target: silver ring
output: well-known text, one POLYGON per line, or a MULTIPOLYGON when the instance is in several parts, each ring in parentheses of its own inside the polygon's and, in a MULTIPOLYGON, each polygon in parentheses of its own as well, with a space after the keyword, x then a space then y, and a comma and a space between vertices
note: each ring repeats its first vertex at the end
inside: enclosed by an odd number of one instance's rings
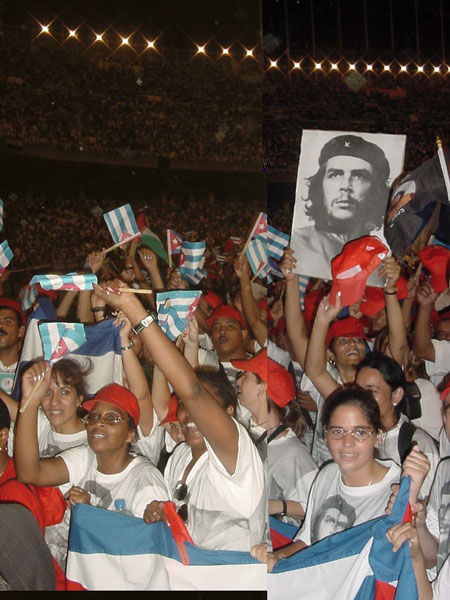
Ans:
POLYGON ((286 269, 286 274, 290 274, 291 273, 291 269, 287 268, 286 269))

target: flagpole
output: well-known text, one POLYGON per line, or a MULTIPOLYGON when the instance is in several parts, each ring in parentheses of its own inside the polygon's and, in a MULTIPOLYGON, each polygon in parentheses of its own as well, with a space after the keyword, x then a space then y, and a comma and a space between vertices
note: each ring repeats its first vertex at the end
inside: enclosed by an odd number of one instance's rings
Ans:
POLYGON ((170 236, 170 232, 168 228, 167 230, 167 242, 168 256, 168 260, 169 262, 168 265, 170 269, 172 266, 172 256, 171 251, 170 236))
POLYGON ((102 251, 105 255, 111 251, 123 245, 124 244, 128 243, 142 234, 139 231, 138 233, 132 236, 128 237, 120 242, 102 251))
POLYGON ((260 268, 251 280, 251 282, 252 284, 255 280, 264 269, 266 266, 267 265, 263 264, 262 265, 260 268))
POLYGON ((132 288, 121 288, 118 290, 120 293, 124 292, 128 293, 141 294, 153 294, 153 290, 146 289, 142 288, 138 289, 132 288))
POLYGON ((246 250, 248 245, 250 242, 254 234, 256 227, 257 224, 261 214, 261 213, 262 212, 258 213, 257 217, 252 227, 251 231, 249 235, 242 251, 240 255, 240 257, 242 257, 246 250))
POLYGON ((18 412, 23 413, 34 397, 44 378, 43 376, 37 383, 33 389, 32 390, 29 397, 25 400, 24 404, 20 408, 18 412))

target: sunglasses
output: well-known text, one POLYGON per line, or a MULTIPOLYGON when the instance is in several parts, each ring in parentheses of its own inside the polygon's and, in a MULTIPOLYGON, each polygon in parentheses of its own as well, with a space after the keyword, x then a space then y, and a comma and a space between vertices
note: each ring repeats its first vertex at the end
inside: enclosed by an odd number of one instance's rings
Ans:
POLYGON ((108 425, 116 425, 123 421, 127 421, 129 420, 116 413, 104 413, 106 414, 88 413, 82 420, 88 425, 92 425, 97 423, 101 421, 108 425))
MULTIPOLYGON (((173 496, 177 501, 181 501, 185 500, 187 496, 188 490, 187 484, 179 481, 173 492, 173 496)), ((188 518, 188 506, 185 502, 178 510, 177 513, 184 522, 186 522, 188 518)))

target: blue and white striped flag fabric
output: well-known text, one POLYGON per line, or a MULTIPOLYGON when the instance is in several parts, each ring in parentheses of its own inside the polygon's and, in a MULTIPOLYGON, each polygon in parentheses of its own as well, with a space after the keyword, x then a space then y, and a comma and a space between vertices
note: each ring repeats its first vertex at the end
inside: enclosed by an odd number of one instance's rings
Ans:
POLYGON ((259 278, 263 278, 267 276, 269 269, 267 259, 267 243, 262 241, 261 239, 253 239, 247 244, 246 253, 251 269, 255 276, 257 273, 259 278))
POLYGON ((280 269, 279 263, 272 257, 269 254, 268 259, 268 276, 267 274, 269 284, 273 282, 276 279, 282 279, 284 278, 283 274, 280 269))
POLYGON ((265 242, 267 241, 267 216, 264 212, 260 212, 257 218, 252 231, 251 237, 254 238, 259 239, 265 242))
POLYGON ((214 591, 218 590, 237 591, 248 590, 265 591, 267 586, 267 566, 253 559, 249 552, 201 549, 189 542, 175 540, 176 532, 162 522, 147 524, 140 518, 84 504, 78 504, 73 507, 72 513, 66 574, 70 582, 76 582, 88 591, 107 590, 146 591, 186 591, 191 590, 214 591))
POLYGON ((52 364, 64 357, 65 355, 74 351, 80 346, 86 342, 85 328, 82 323, 45 322, 38 325, 43 347, 45 360, 47 360, 52 364))
POLYGON ((417 600, 418 594, 409 546, 404 543, 395 554, 392 550, 392 545, 385 536, 386 531, 394 524, 402 522, 408 505, 409 489, 409 478, 404 478, 391 515, 385 515, 330 536, 307 548, 277 563, 272 572, 268 574, 268 596, 272 600, 287 600, 298 597, 317 600, 385 600, 389 599, 402 600, 417 600))
POLYGON ((190 291, 178 290, 169 292, 157 293, 157 302, 158 324, 170 340, 174 340, 185 331, 188 323, 187 319, 193 315, 196 309, 202 293, 199 291, 190 291))
POLYGON ((93 290, 93 283, 97 283, 97 276, 91 273, 79 275, 75 273, 70 273, 65 275, 57 275, 51 274, 34 276, 30 281, 30 285, 40 284, 44 290, 65 290, 72 291, 93 290))
POLYGON ((19 294, 19 298, 21 305, 21 307, 24 312, 31 308, 38 296, 37 287, 36 285, 27 285, 22 288, 19 294))
POLYGON ((195 286, 198 285, 203 278, 207 277, 207 271, 202 268, 198 268, 194 275, 189 275, 191 274, 185 273, 183 276, 189 283, 195 286))
POLYGON ((140 232, 130 204, 125 205, 108 212, 103 215, 108 228, 114 242, 116 244, 128 239, 130 240, 140 235, 140 232))
POLYGON ((302 310, 304 310, 304 303, 308 282, 309 284, 310 277, 306 275, 299 275, 299 284, 300 298, 300 302, 302 310))
POLYGON ((272 226, 268 225, 267 239, 267 243, 268 255, 274 258, 279 261, 282 259, 284 249, 288 246, 290 238, 291 237, 287 234, 278 230, 272 226))
POLYGON ((3 228, 3 224, 4 218, 3 216, 4 214, 4 206, 3 201, 4 200, 0 199, 0 232, 3 228))
POLYGON ((6 240, 0 244, 0 275, 2 274, 10 263, 14 255, 8 244, 7 240, 6 240))
MULTIPOLYGON (((91 363, 92 369, 85 378, 87 393, 94 394, 102 387, 113 382, 122 384, 123 380, 122 373, 122 357, 119 328, 114 327, 114 319, 106 319, 94 325, 85 325, 86 342, 69 354, 70 358, 76 360, 84 369, 91 363)), ((13 398, 18 399, 20 395, 20 374, 30 361, 38 358, 43 359, 44 351, 38 325, 43 322, 57 322, 56 310, 49 298, 40 296, 35 309, 28 318, 26 332, 14 383, 13 398)))
POLYGON ((203 267, 204 261, 204 255, 206 247, 206 243, 204 241, 198 242, 191 242, 183 241, 181 248, 180 261, 179 259, 178 269, 182 276, 188 275, 195 277, 197 270, 203 267))

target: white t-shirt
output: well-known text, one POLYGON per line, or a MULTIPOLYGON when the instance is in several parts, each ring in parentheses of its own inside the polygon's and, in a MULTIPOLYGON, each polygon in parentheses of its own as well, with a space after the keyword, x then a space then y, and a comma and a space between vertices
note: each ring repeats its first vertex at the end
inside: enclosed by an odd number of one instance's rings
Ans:
POLYGON ((437 468, 435 478, 430 493, 429 500, 427 506, 426 523, 427 527, 431 534, 439 540, 438 544, 436 568, 438 573, 450 551, 450 456, 440 461, 437 468))
POLYGON ((439 453, 441 458, 444 458, 450 456, 450 441, 447 436, 446 432, 445 427, 442 427, 440 434, 439 441, 439 453))
MULTIPOLYGON (((429 493, 437 466, 439 461, 439 453, 435 442, 426 432, 419 428, 417 428, 412 438, 412 442, 417 442, 421 451, 426 455, 430 462, 430 470, 421 488, 420 493, 421 497, 425 498, 429 493)), ((398 448, 398 438, 401 425, 409 420, 401 413, 398 423, 394 428, 387 432, 383 433, 382 443, 379 449, 379 454, 382 459, 386 459, 390 458, 400 465, 401 463, 398 448)))
POLYGON ((291 356, 288 351, 284 350, 278 346, 269 338, 267 345, 268 351, 268 357, 272 360, 280 365, 286 369, 288 369, 291 362, 291 356))
MULTIPOLYGON (((267 445, 268 461, 267 484, 269 499, 276 500, 284 499, 299 502, 305 511, 309 492, 317 472, 317 468, 305 446, 289 427, 285 436, 273 440, 267 445)), ((283 517, 283 521, 298 525, 300 525, 300 520, 289 517, 283 517)))
POLYGON ((432 383, 437 387, 443 378, 450 370, 450 341, 431 339, 435 352, 435 358, 434 362, 425 360, 425 367, 432 383))
MULTIPOLYGON (((235 471, 231 476, 216 455, 206 439, 207 450, 197 461, 188 475, 186 482, 188 490, 186 499, 182 501, 173 500, 179 509, 183 504, 188 504, 188 518, 186 526, 195 544, 206 549, 249 551, 252 546, 263 541, 265 532, 266 510, 265 476, 262 462, 255 447, 243 426, 232 419, 239 431, 239 445, 237 462, 235 471)), ((187 443, 183 442, 176 447, 167 464, 164 475, 169 492, 172 494, 192 458, 192 452, 187 443)))
POLYGON ((161 451, 164 445, 164 435, 165 429, 161 427, 155 410, 153 410, 153 425, 151 430, 147 436, 144 436, 139 426, 137 427, 138 438, 131 446, 132 450, 148 459, 155 465, 157 465, 160 457, 161 451))
POLYGON ((433 600, 448 600, 450 597, 450 554, 446 559, 436 579, 432 584, 433 596, 433 600))
POLYGON ((389 469, 382 480, 371 485, 358 487, 350 487, 343 483, 339 466, 333 462, 324 466, 317 475, 310 492, 305 520, 300 530, 295 537, 293 541, 302 540, 308 546, 328 536, 385 514, 385 510, 391 493, 391 484, 399 482, 401 471, 400 467, 392 461, 377 461, 389 469))
POLYGON ((442 402, 440 399, 439 394, 435 386, 429 381, 422 378, 415 379, 415 382, 420 390, 421 396, 420 403, 422 414, 420 418, 410 421, 417 427, 419 427, 425 431, 437 441, 439 440, 439 435, 442 424, 442 415, 441 411, 442 407, 442 402))
MULTIPOLYGON (((165 501, 169 499, 165 483, 161 474, 152 463, 142 456, 136 456, 122 472, 114 474, 103 474, 97 470, 97 457, 88 444, 64 451, 58 455, 65 461, 69 474, 69 483, 59 487, 63 493, 73 486, 78 486, 89 492, 91 505, 113 510, 115 500, 123 498, 125 502, 125 509, 135 516, 142 518, 146 505, 155 500, 165 501)), ((65 566, 70 522, 70 511, 68 508, 61 523, 46 528, 45 539, 53 555, 63 570, 65 566)))
POLYGON ((15 376, 15 372, 17 367, 18 361, 6 367, 0 359, 0 389, 6 393, 11 394, 13 387, 14 380, 15 376))

